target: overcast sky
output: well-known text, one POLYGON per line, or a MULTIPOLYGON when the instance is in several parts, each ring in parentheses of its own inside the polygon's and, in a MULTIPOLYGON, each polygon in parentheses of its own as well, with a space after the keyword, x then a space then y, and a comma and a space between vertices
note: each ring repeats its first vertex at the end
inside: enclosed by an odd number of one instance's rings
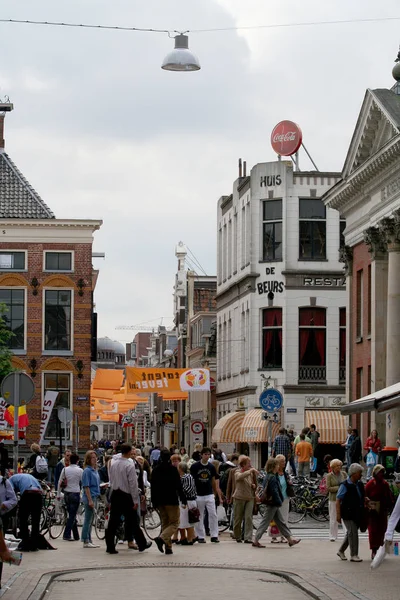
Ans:
MULTIPOLYGON (((103 227, 95 236, 94 250, 106 252, 106 260, 95 259, 95 267, 101 269, 95 295, 99 318, 99 333, 124 342, 132 339, 134 332, 114 331, 117 324, 136 324, 163 316, 172 319, 172 295, 176 268, 175 245, 183 239, 209 274, 216 274, 216 205, 219 197, 232 191, 239 156, 249 165, 276 159, 268 141, 274 124, 285 118, 301 124, 304 142, 321 170, 341 170, 366 88, 392 87, 391 69, 399 46, 400 20, 381 22, 200 33, 190 33, 190 48, 198 55, 203 69, 194 73, 172 73, 161 70, 161 61, 174 45, 166 34, 107 31, 0 23, 0 96, 9 95, 15 109, 6 119, 6 150, 58 218, 103 218, 103 227)), ((332 1, 294 0, 90 0, 21 0, 1 5, 0 18, 25 19, 186 30, 253 25, 400 16, 399 0, 336 0, 332 1)), ((311 168, 304 157, 302 168, 311 168)))

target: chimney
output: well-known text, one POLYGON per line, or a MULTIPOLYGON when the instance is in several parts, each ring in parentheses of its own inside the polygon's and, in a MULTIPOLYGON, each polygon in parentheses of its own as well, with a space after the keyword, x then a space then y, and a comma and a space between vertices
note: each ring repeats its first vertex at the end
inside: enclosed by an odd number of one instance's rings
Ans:
POLYGON ((5 102, 0 101, 0 152, 3 152, 5 147, 4 132, 4 125, 5 113, 13 110, 13 104, 7 101, 5 102))
POLYGON ((239 170, 239 178, 242 178, 242 160, 240 157, 238 162, 239 170))
POLYGON ((243 177, 246 177, 247 175, 247 165, 246 161, 243 161, 243 177))

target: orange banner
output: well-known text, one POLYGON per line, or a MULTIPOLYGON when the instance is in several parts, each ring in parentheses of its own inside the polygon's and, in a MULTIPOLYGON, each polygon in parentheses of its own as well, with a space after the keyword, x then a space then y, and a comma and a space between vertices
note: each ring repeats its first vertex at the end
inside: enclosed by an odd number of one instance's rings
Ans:
POLYGON ((139 392, 158 393, 178 391, 183 392, 210 391, 210 373, 208 369, 199 368, 187 369, 170 369, 142 368, 126 367, 126 381, 128 392, 139 392))

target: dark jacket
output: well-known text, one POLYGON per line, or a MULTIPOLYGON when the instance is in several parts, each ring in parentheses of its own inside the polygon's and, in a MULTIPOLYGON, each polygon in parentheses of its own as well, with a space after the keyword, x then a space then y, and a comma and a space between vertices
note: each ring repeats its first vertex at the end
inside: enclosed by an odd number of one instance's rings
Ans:
POLYGON ((283 503, 283 497, 279 481, 275 474, 269 473, 265 476, 263 484, 264 490, 268 489, 267 490, 267 497, 269 498, 268 505, 280 507, 283 503))
POLYGON ((99 476, 100 480, 100 483, 108 483, 109 481, 109 477, 107 465, 103 465, 98 471, 99 476))
POLYGON ((353 463, 358 463, 361 461, 362 455, 362 448, 361 441, 359 437, 355 437, 349 449, 349 456, 352 464, 353 463))
POLYGON ((355 484, 349 484, 347 480, 343 484, 346 488, 346 493, 341 500, 341 516, 343 520, 349 520, 353 521, 359 525, 364 517, 364 502, 365 492, 363 483, 359 481, 355 484))
POLYGON ((152 470, 151 497, 152 503, 154 507, 165 506, 175 506, 179 504, 179 498, 183 504, 186 504, 186 498, 183 492, 180 475, 177 468, 170 463, 160 463, 152 470))

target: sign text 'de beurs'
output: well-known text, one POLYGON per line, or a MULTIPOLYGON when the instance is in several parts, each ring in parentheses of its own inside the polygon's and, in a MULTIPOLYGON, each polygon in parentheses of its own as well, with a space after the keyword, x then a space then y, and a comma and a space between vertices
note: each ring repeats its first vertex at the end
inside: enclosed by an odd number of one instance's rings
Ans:
MULTIPOLYGON (((259 294, 268 293, 272 292, 273 293, 282 293, 284 290, 284 284, 282 281, 272 280, 266 280, 268 281, 261 282, 257 284, 257 289, 259 294)), ((266 275, 275 275, 275 267, 266 267, 266 275)))

